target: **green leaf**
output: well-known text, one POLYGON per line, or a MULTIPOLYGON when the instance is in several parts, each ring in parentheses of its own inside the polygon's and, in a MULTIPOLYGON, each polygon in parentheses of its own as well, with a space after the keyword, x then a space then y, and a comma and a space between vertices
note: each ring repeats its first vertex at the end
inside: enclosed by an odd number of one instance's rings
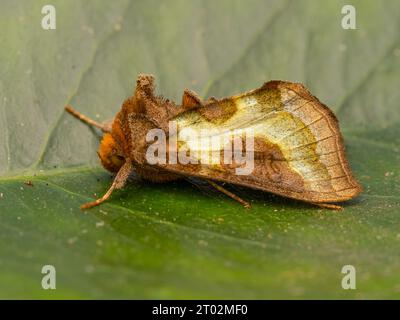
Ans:
POLYGON ((343 1, 242 1, 238 0, 200 1, 52 1, 57 13, 57 29, 44 31, 41 27, 43 1, 17 1, 6 0, 0 11, 0 133, 0 298, 386 298, 398 298, 400 293, 400 218, 400 126, 400 45, 398 36, 400 13, 398 1, 353 1, 357 14, 357 30, 344 30, 341 26, 343 1), (258 87, 267 80, 275 79, 302 82, 322 101, 331 107, 340 120, 349 159, 354 173, 365 189, 362 195, 346 204, 343 212, 333 212, 265 193, 240 188, 236 191, 254 205, 249 211, 223 195, 204 192, 188 182, 174 182, 160 185, 134 181, 128 187, 113 194, 112 199, 100 207, 82 213, 79 205, 101 195, 109 188, 112 178, 99 164, 97 158, 98 134, 63 112, 63 105, 70 103, 92 118, 111 119, 134 89, 137 73, 154 73, 161 94, 178 101, 185 87, 195 90, 205 98, 227 96, 258 87), (357 290, 342 290, 343 265, 354 265, 357 271, 357 290), (43 265, 55 265, 57 290, 42 290, 43 265))

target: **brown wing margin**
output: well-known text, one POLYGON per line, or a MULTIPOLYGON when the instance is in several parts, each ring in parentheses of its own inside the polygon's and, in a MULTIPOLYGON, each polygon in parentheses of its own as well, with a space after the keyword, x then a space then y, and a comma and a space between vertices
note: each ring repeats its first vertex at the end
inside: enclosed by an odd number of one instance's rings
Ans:
POLYGON ((320 102, 320 100, 310 93, 302 84, 285 82, 278 81, 277 85, 285 89, 292 91, 305 100, 309 101, 310 103, 327 121, 330 131, 334 133, 335 145, 341 167, 345 174, 345 177, 349 186, 342 190, 335 190, 339 197, 340 194, 341 201, 348 200, 358 195, 362 190, 362 188, 353 175, 346 157, 344 141, 340 131, 339 122, 334 113, 324 104, 320 102))

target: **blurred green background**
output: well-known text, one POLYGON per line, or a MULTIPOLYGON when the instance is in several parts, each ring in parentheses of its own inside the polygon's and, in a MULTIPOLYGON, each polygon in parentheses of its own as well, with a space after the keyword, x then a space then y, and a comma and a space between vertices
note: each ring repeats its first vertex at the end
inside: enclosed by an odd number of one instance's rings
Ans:
POLYGON ((35 1, 2 0, 0 7, 0 298, 290 298, 400 298, 400 206, 399 201, 400 125, 400 3, 396 1, 352 1, 357 13, 357 30, 343 30, 341 10, 346 1, 183 0, 179 1, 35 1), (83 213, 78 206, 106 192, 112 177, 100 167, 97 158, 98 135, 65 113, 62 107, 68 102, 89 116, 99 119, 112 119, 124 99, 132 93, 138 72, 155 74, 159 92, 179 102, 184 87, 196 91, 204 98, 211 96, 224 97, 258 87, 264 82, 273 79, 302 82, 322 101, 331 107, 339 117, 352 169, 366 190, 360 197, 346 204, 343 212, 325 210, 265 193, 240 189, 238 194, 252 201, 253 209, 249 212, 225 196, 204 191, 185 181, 160 185, 137 182, 116 193, 107 204, 83 213), (341 268, 349 263, 357 269, 357 290, 343 290, 341 268), (43 290, 41 268, 48 264, 54 265, 57 272, 57 290, 43 290), (57 30, 43 30, 41 8, 48 3, 56 7, 57 30), (23 184, 30 180, 34 186, 23 184))

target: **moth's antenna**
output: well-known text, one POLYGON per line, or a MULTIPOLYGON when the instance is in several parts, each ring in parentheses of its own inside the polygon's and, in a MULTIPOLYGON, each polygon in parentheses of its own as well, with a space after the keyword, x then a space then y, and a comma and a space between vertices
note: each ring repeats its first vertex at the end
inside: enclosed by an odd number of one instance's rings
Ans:
POLYGON ((65 106, 65 110, 75 117, 84 122, 92 126, 96 127, 100 129, 104 132, 106 133, 110 132, 109 128, 105 125, 97 122, 91 119, 77 111, 70 105, 66 105, 68 106, 65 106))

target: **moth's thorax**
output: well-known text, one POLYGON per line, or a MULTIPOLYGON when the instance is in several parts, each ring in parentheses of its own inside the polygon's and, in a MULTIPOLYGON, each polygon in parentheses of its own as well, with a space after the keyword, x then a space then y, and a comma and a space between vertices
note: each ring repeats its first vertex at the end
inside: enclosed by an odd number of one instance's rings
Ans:
POLYGON ((132 97, 125 101, 115 119, 112 128, 112 134, 116 143, 120 145, 125 158, 133 164, 136 174, 141 178, 145 180, 157 183, 170 181, 178 179, 176 175, 165 171, 153 166, 148 165, 145 155, 149 144, 146 140, 146 135, 151 129, 168 126, 168 115, 157 111, 166 107, 157 101, 157 97, 148 97, 148 99, 139 99, 132 97))
POLYGON ((169 121, 174 113, 174 103, 159 96, 154 95, 152 79, 143 78, 139 78, 134 95, 124 101, 120 111, 115 117, 112 128, 112 135, 116 141, 120 146, 125 158, 129 159, 134 165, 146 165, 147 163, 145 156, 149 144, 146 140, 146 136, 149 131, 153 129, 163 129, 167 134, 169 121))

